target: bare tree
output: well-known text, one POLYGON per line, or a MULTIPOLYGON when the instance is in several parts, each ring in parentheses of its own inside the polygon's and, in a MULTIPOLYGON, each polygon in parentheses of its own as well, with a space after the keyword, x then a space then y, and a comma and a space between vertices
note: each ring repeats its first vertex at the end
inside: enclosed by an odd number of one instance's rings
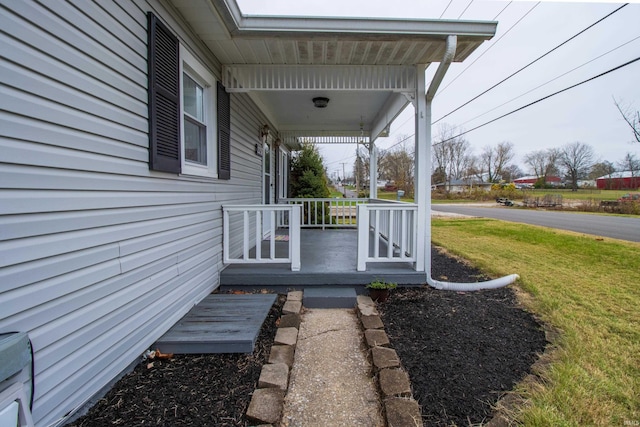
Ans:
POLYGON ((482 175, 487 174, 487 182, 499 182, 503 177, 505 171, 509 166, 515 154, 513 148, 513 143, 505 141, 493 146, 488 146, 484 147, 482 152, 478 158, 478 162, 475 170, 482 175))
POLYGON ((577 183, 579 179, 586 177, 593 164, 594 153, 593 148, 589 145, 577 141, 564 145, 560 150, 560 161, 565 169, 567 175, 571 181, 573 191, 577 191, 578 186, 577 183))
POLYGON ((525 155, 524 158, 524 162, 530 167, 537 178, 542 179, 546 182, 548 176, 558 173, 557 165, 560 154, 559 150, 555 148, 550 149, 534 151, 525 155))
POLYGON ((638 188, 638 183, 640 180, 639 175, 640 177, 640 160, 633 153, 627 152, 623 159, 617 163, 620 170, 626 172, 630 172, 631 178, 631 183, 630 188, 638 188))
MULTIPOLYGON (((393 148, 387 151, 380 160, 380 168, 384 170, 386 178, 394 181, 398 189, 404 190, 408 196, 413 196, 414 190, 414 159, 413 152, 409 152, 405 143, 400 143, 393 148)), ((406 138, 399 137, 399 142, 406 138)))
POLYGON ((611 175, 616 171, 616 167, 609 161, 605 160, 600 162, 599 162, 592 165, 591 170, 589 174, 589 179, 595 179, 606 176, 612 177, 611 175))
POLYGON ((438 132, 434 140, 434 143, 432 149, 432 156, 433 174, 437 171, 439 176, 443 177, 445 182, 448 183, 450 176, 449 172, 450 158, 450 152, 447 147, 445 142, 454 135, 453 130, 454 128, 447 124, 445 123, 438 126, 438 132))
POLYGON ((513 180, 523 176, 524 175, 522 171, 518 165, 514 164, 510 164, 505 168, 503 170, 503 179, 509 182, 512 182, 513 180))
MULTIPOLYGON (((365 147, 359 147, 359 154, 362 161, 364 179, 368 181, 370 174, 370 154, 369 150, 365 147)), ((378 150, 376 147, 377 153, 378 167, 377 171, 377 175, 376 180, 386 179, 384 175, 384 169, 380 166, 383 161, 386 151, 384 150, 378 150)))
POLYGON ((614 98, 614 103, 625 121, 631 128, 636 142, 640 143, 640 110, 633 111, 633 108, 626 106, 621 106, 619 102, 614 98))
POLYGON ((610 161, 604 160, 604 161, 596 163, 592 166, 591 170, 588 177, 593 180, 597 180, 598 178, 607 177, 606 185, 606 189, 613 189, 613 175, 616 171, 616 167, 610 161))
POLYGON ((543 177, 546 169, 547 159, 547 154, 545 150, 539 150, 528 153, 524 156, 524 162, 530 167, 534 174, 538 178, 543 177))
POLYGON ((469 142, 460 136, 454 136, 461 133, 460 129, 446 124, 441 124, 438 129, 438 133, 433 144, 432 156, 433 158, 432 163, 434 167, 432 173, 436 176, 443 176, 446 183, 450 184, 451 180, 464 178, 472 162, 472 156, 469 142))

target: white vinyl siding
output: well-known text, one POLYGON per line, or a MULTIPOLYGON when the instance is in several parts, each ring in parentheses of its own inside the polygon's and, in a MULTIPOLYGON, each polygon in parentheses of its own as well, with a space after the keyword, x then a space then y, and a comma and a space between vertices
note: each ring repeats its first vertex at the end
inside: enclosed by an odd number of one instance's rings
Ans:
POLYGON ((0 208, 0 332, 28 331, 35 354, 35 386, 34 419, 38 426, 48 426, 76 408, 130 364, 192 306, 217 287, 222 261, 222 204, 261 203, 261 159, 254 153, 257 131, 267 121, 246 93, 231 95, 231 180, 222 181, 149 171, 148 159, 146 11, 153 10, 216 76, 220 72, 189 34, 155 1, 84 2, 63 0, 42 3, 5 0, 0 7, 0 208))

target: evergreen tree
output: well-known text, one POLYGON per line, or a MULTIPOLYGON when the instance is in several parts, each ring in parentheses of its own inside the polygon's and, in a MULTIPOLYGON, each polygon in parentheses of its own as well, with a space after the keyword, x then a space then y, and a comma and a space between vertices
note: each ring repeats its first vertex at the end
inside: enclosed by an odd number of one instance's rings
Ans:
POLYGON ((302 149, 295 154, 292 160, 291 167, 291 183, 292 197, 297 198, 327 198, 330 194, 328 183, 323 165, 323 160, 316 146, 311 142, 307 141, 302 144, 302 149))

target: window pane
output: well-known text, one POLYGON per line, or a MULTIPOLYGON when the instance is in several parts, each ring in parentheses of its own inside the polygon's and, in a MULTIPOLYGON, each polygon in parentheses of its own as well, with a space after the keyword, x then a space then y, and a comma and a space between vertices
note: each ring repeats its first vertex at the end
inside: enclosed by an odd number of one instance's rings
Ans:
POLYGON ((188 114, 200 121, 204 121, 203 96, 203 88, 200 86, 185 73, 183 76, 183 95, 184 111, 188 114))
POLYGON ((184 125, 185 155, 185 160, 203 165, 207 165, 206 138, 206 127, 186 117, 185 116, 184 125))

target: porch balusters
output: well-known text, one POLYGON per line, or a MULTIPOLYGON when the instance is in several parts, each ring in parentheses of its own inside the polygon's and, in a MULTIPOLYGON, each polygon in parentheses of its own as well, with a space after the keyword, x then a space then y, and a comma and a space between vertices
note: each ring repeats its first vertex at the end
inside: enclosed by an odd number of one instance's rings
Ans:
POLYGON ((417 205, 404 203, 398 204, 383 203, 385 204, 376 204, 358 205, 358 248, 357 271, 366 271, 366 262, 416 262, 416 223, 417 205), (380 247, 381 243, 386 245, 386 251, 381 254, 380 247))
POLYGON ((408 203, 363 199, 326 199, 282 199, 278 205, 240 205, 223 207, 223 248, 225 264, 240 263, 244 264, 257 263, 290 263, 293 271, 300 271, 300 231, 301 227, 312 228, 345 228, 357 226, 358 244, 357 271, 366 271, 367 262, 379 263, 384 262, 416 262, 416 233, 417 205, 408 203), (289 229, 288 253, 284 256, 277 256, 276 232, 283 229, 289 229), (242 241, 238 238, 232 239, 232 230, 238 230, 242 227, 242 241), (232 257, 231 253, 240 253, 241 257, 232 257), (355 216, 357 224, 352 223, 355 216))
POLYGON ((291 271, 300 271, 300 229, 301 207, 297 205, 235 205, 233 206, 223 206, 223 251, 225 264, 276 263, 291 263, 291 271), (276 252, 277 230, 288 227, 288 248, 286 256, 279 256, 276 252), (242 242, 235 238, 232 243, 232 221, 234 229, 242 228, 242 242), (263 240, 268 240, 268 255, 263 257, 263 244, 263 240), (242 257, 233 257, 232 253, 240 252, 242 257), (234 249, 237 244, 241 244, 241 250, 234 249))
POLYGON ((293 204, 303 206, 301 227, 304 228, 353 228, 357 227, 356 220, 356 208, 358 205, 368 203, 370 199, 362 198, 351 198, 347 199, 341 198, 288 198, 277 201, 281 204, 293 204))

